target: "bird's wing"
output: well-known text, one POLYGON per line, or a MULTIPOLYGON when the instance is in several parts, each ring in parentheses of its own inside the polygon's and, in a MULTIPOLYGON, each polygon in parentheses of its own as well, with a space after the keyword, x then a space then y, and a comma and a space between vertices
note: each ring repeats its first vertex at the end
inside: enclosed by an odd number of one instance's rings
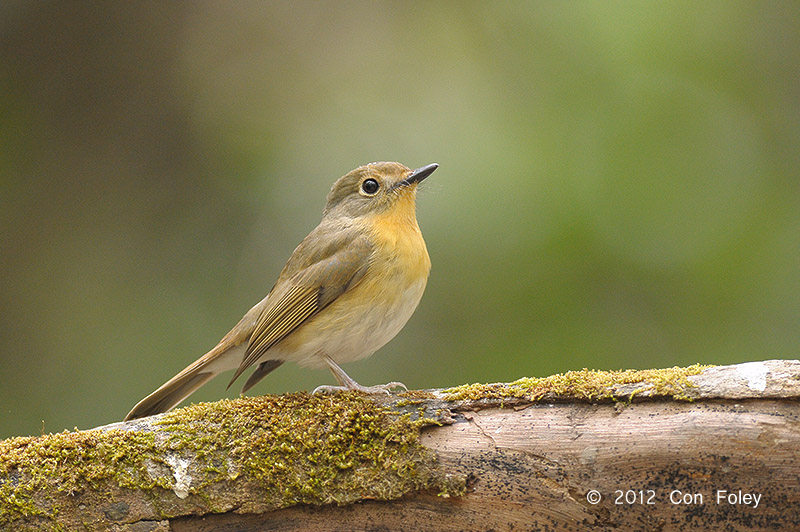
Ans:
MULTIPOLYGON (((359 282, 368 269, 372 246, 367 238, 362 237, 348 238, 344 237, 329 243, 316 254, 314 262, 299 268, 291 268, 297 271, 285 270, 268 297, 258 317, 241 364, 231 380, 231 384, 248 368, 258 361, 270 348, 359 282)), ((295 256, 303 249, 305 242, 294 252, 295 256)))

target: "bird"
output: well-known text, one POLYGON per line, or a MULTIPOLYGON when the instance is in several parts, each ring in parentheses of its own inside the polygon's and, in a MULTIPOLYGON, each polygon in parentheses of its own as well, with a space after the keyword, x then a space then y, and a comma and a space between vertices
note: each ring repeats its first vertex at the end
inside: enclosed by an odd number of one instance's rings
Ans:
POLYGON ((328 193, 321 221, 294 250, 270 291, 209 351, 135 405, 127 415, 125 421, 136 419, 169 411, 221 372, 235 370, 228 388, 249 368, 256 367, 242 387, 242 394, 286 361, 310 368, 330 370, 340 386, 319 386, 314 393, 356 390, 370 394, 387 393, 394 388, 406 388, 400 382, 364 387, 351 378, 339 365, 367 358, 397 335, 414 313, 426 287, 431 265, 430 258, 416 218, 416 198, 419 184, 439 167, 435 162, 413 170, 397 162, 375 162, 358 167, 336 180, 328 193))

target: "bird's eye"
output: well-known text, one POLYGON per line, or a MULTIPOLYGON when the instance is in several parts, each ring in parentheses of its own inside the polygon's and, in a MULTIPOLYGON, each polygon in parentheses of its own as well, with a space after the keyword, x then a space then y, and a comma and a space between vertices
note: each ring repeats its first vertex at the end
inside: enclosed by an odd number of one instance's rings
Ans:
POLYGON ((380 186, 378 182, 374 179, 371 178, 364 180, 361 186, 361 189, 363 193, 370 196, 376 194, 380 186))

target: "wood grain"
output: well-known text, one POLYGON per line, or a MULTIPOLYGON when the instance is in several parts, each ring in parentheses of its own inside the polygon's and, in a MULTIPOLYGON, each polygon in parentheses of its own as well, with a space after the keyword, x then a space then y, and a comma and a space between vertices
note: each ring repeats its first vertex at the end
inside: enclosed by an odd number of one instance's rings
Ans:
MULTIPOLYGON (((647 383, 617 385, 613 398, 594 403, 554 394, 534 403, 524 397, 496 397, 455 400, 444 390, 428 390, 411 396, 378 398, 388 410, 428 419, 431 424, 421 429, 420 442, 436 454, 440 469, 454 478, 467 478, 465 495, 445 497, 426 491, 411 492, 399 499, 380 501, 365 496, 349 505, 296 505, 276 510, 256 501, 219 506, 227 490, 240 501, 247 500, 247 485, 235 478, 214 485, 214 505, 202 497, 160 487, 150 491, 111 487, 103 505, 92 509, 81 503, 88 493, 47 493, 40 496, 50 502, 66 499, 56 523, 82 523, 86 530, 145 531, 411 531, 640 531, 724 530, 729 531, 800 530, 800 361, 767 361, 711 368, 691 377, 680 394, 691 401, 661 396, 647 383), (259 508, 259 513, 238 513, 247 508, 259 508)), ((51 530, 55 522, 32 515, 14 521, 14 530, 51 530)), ((101 428, 159 433, 159 417, 101 428)), ((0 478, 0 488, 19 479, 13 473, 0 478)), ((510 385, 496 384, 494 391, 510 385)))

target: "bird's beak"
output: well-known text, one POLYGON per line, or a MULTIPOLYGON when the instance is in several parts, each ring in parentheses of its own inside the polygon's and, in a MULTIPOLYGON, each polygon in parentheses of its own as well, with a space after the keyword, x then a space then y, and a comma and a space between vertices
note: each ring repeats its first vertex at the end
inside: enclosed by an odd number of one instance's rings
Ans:
POLYGON ((433 163, 413 170, 407 178, 397 183, 394 188, 412 185, 420 182, 433 173, 439 166, 437 163, 433 163))

